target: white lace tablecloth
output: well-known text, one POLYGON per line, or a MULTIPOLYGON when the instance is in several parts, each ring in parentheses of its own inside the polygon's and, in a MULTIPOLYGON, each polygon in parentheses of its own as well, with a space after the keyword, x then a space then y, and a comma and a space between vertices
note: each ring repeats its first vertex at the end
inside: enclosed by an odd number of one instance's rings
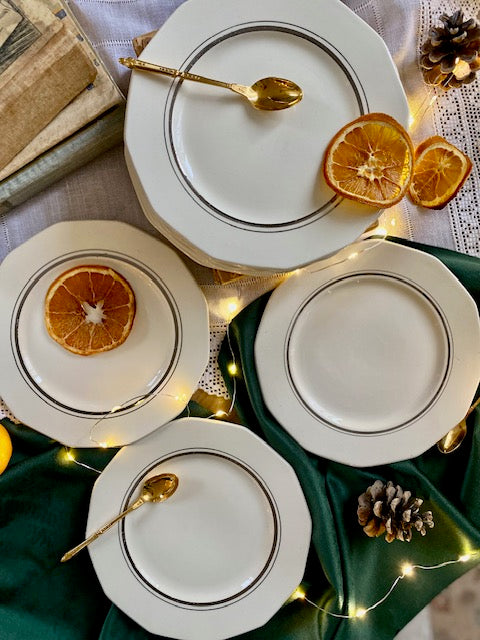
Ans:
MULTIPOLYGON (((435 133, 441 135, 460 148, 471 158, 474 164, 472 175, 457 198, 441 211, 420 210, 406 198, 397 206, 386 211, 381 221, 388 233, 421 242, 453 249, 472 255, 480 255, 480 207, 479 80, 470 85, 440 94, 435 103, 414 127, 412 135, 417 142, 435 133)), ((123 157, 123 148, 119 146, 52 186, 42 193, 0 217, 0 261, 16 247, 41 230, 58 221, 86 219, 112 219, 123 220, 158 236, 144 216, 132 188, 123 157)), ((396 63, 409 100, 411 113, 415 114, 432 92, 424 85, 418 65, 419 48, 442 13, 451 14, 460 7, 467 17, 477 17, 480 0, 346 0, 346 4, 379 33, 386 43, 396 63)), ((70 0, 70 6, 89 37, 98 54, 104 61, 123 92, 127 95, 130 72, 117 63, 118 57, 133 55, 132 38, 157 29, 181 2, 177 0, 70 0)), ((275 278, 244 278, 227 286, 214 285, 210 270, 184 259, 205 293, 211 310, 211 360, 199 386, 207 392, 226 397, 226 391, 216 364, 216 355, 225 331, 225 320, 218 311, 220 300, 234 296, 243 307, 256 297, 276 284, 275 278)), ((406 640, 414 637, 431 640, 427 614, 426 612, 404 630, 399 638, 406 640)), ((8 409, 0 404, 0 415, 8 409)))

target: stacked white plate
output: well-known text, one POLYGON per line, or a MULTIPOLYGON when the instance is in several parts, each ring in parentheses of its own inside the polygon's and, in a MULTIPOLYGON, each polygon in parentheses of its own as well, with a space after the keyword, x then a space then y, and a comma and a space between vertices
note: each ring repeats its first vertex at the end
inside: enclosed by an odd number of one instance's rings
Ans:
POLYGON ((297 0, 245 0, 240 4, 235 0, 190 0, 179 7, 146 47, 141 59, 230 82, 248 84, 267 76, 287 77, 301 85, 305 95, 297 106, 280 112, 256 112, 245 99, 224 89, 143 72, 133 72, 128 99, 125 132, 126 158, 131 178, 144 211, 150 222, 187 255, 206 266, 245 273, 260 274, 294 269, 329 255, 356 240, 381 212, 337 196, 325 184, 322 173, 323 152, 331 138, 344 124, 367 112, 386 112, 407 126, 409 108, 394 64, 382 39, 339 0, 297 0))

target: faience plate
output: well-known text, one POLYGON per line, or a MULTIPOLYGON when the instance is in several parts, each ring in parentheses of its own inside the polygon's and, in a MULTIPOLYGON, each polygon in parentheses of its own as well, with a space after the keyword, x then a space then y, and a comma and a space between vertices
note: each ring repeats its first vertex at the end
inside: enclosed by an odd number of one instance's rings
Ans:
POLYGON ((280 285, 268 302, 257 333, 255 355, 261 389, 267 406, 277 419, 306 449, 324 457, 355 466, 366 466, 394 462, 421 454, 464 417, 480 380, 480 331, 477 307, 467 291, 439 260, 422 252, 389 242, 370 240, 350 246, 330 260, 312 265, 280 285))
POLYGON ((334 195, 323 180, 321 165, 326 144, 343 125, 362 114, 375 111, 386 112, 407 126, 408 107, 396 68, 382 39, 339 0, 289 2, 282 0, 244 0, 240 9, 236 1, 195 0, 179 7, 141 53, 144 60, 228 81, 249 84, 260 78, 273 75, 290 78, 301 86, 305 96, 296 107, 275 113, 255 111, 243 98, 223 89, 147 73, 133 72, 128 98, 125 133, 127 163, 137 195, 150 222, 192 258, 209 266, 247 273, 287 271, 325 257, 356 240, 381 212, 334 195))
POLYGON ((199 418, 185 418, 168 424, 141 440, 121 450, 96 481, 92 494, 87 529, 87 536, 135 500, 145 479, 160 473, 175 473, 179 479, 178 489, 168 500, 157 505, 148 504, 135 511, 89 547, 94 567, 106 595, 123 611, 152 633, 185 640, 218 640, 240 634, 265 624, 290 596, 302 579, 310 541, 311 521, 299 483, 291 467, 262 440, 242 426, 199 418))
POLYGON ((33 428, 70 446, 95 447, 104 442, 108 446, 119 446, 136 440, 181 413, 196 387, 208 360, 209 342, 207 306, 203 295, 182 261, 172 250, 151 236, 127 224, 110 221, 60 222, 38 234, 9 254, 0 267, 0 294, 4 305, 0 325, 0 349, 2 365, 0 372, 0 394, 16 417, 33 428), (44 324, 44 300, 47 289, 59 274, 79 264, 99 264, 112 267, 127 279, 135 293, 137 310, 132 330, 126 341, 115 350, 84 357, 67 351, 49 336, 44 324))

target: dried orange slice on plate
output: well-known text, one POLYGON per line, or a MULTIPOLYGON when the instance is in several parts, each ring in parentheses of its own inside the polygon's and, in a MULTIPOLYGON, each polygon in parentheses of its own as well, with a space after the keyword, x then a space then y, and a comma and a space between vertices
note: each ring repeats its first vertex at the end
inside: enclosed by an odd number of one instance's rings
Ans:
POLYGON ((355 201, 380 208, 392 206, 401 200, 407 191, 413 170, 414 150, 409 134, 393 117, 382 113, 370 113, 360 117, 343 127, 331 140, 325 152, 323 168, 326 182, 338 194, 355 201))
POLYGON ((427 208, 440 209, 446 206, 456 195, 468 177, 472 169, 472 163, 469 157, 456 147, 440 136, 433 136, 422 142, 415 151, 415 161, 413 174, 409 189, 409 195, 414 203, 427 208))
POLYGON ((124 342, 130 333, 134 320, 136 307, 134 294, 127 280, 112 268, 99 265, 81 265, 62 273, 50 286, 45 297, 45 322, 49 335, 64 348, 76 354, 87 355, 103 352, 116 348, 124 342))

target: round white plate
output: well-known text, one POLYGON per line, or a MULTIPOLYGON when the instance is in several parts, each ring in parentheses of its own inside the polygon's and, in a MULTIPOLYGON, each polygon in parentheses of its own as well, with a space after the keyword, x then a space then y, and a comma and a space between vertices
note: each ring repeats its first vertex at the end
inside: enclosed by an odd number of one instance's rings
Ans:
POLYGON ((185 640, 213 640, 230 637, 261 626, 280 608, 302 579, 310 541, 311 521, 299 483, 292 469, 275 451, 244 427, 200 418, 186 418, 166 424, 163 428, 119 452, 97 480, 93 489, 87 527, 87 536, 135 500, 145 479, 159 473, 174 472, 179 478, 179 487, 172 497, 159 505, 146 505, 134 512, 89 547, 94 567, 106 595, 128 615, 152 633, 185 640))
POLYGON ((148 44, 141 59, 228 81, 250 84, 260 78, 273 75, 290 78, 302 87, 305 97, 295 107, 276 113, 255 111, 246 100, 224 89, 134 71, 129 90, 125 131, 126 157, 132 180, 148 220, 186 253, 205 265, 251 273, 290 270, 331 254, 356 239, 378 217, 379 211, 335 196, 323 180, 321 165, 327 143, 342 126, 365 112, 384 111, 407 126, 408 106, 395 66, 382 39, 339 0, 289 2, 285 0, 244 0, 240 7, 235 0, 196 0, 181 5, 148 44))
POLYGON ((19 420, 69 446, 96 447, 102 442, 109 446, 118 446, 134 441, 176 416, 182 411, 196 387, 208 360, 209 341, 207 308, 203 295, 179 257, 170 249, 151 236, 127 224, 110 221, 61 222, 43 231, 9 254, 0 267, 0 293, 3 303, 3 313, 0 322, 0 395, 19 420), (85 357, 67 351, 49 337, 44 322, 44 299, 49 286, 64 271, 81 264, 99 264, 112 267, 127 279, 135 293, 136 315, 131 333, 123 344, 110 351, 85 357))
POLYGON ((309 267, 280 285, 268 302, 256 336, 255 355, 261 389, 267 406, 281 424, 307 449, 319 455, 355 466, 389 463, 418 455, 434 444, 465 415, 480 379, 480 331, 477 307, 467 291, 440 261, 422 252, 388 242, 369 240, 351 246, 329 260, 309 267))

